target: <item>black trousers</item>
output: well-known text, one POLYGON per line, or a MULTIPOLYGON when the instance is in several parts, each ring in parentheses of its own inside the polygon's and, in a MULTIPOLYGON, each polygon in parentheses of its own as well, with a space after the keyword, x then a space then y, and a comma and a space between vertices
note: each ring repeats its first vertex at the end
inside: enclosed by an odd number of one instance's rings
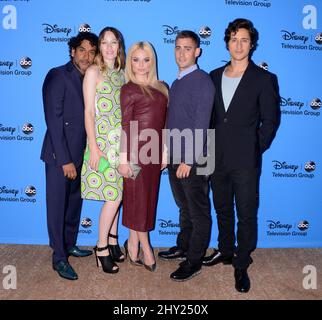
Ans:
POLYGON ((67 261, 68 257, 68 253, 67 250, 76 244, 79 226, 82 204, 80 188, 81 176, 81 166, 77 168, 77 177, 74 181, 69 179, 64 176, 62 167, 57 167, 53 165, 46 164, 46 193, 47 215, 47 225, 50 245, 53 250, 53 263, 56 263, 60 261, 67 261))
POLYGON ((259 170, 258 168, 243 170, 231 170, 217 167, 211 178, 211 186, 213 193, 214 206, 216 210, 219 234, 218 237, 218 250, 226 257, 235 255, 233 259, 234 268, 247 269, 250 263, 250 253, 255 250, 257 242, 257 222, 258 200, 258 186, 259 170), (235 222, 234 201, 235 201, 237 213, 237 247, 235 250, 235 222))
POLYGON ((207 177, 203 175, 196 175, 196 167, 192 167, 188 178, 178 179, 176 176, 178 165, 168 165, 169 179, 173 195, 176 203, 179 208, 179 217, 180 231, 177 238, 177 247, 186 252, 187 260, 193 265, 200 265, 205 254, 210 240, 211 225, 212 223, 210 211, 210 203, 208 195, 209 190, 209 186, 207 177))

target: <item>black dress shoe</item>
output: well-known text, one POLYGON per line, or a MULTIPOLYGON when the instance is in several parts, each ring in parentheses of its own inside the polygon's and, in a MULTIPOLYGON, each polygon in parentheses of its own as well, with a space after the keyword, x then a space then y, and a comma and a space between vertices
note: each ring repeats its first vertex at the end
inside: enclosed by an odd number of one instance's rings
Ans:
POLYGON ((53 269, 57 271, 60 277, 70 280, 77 280, 78 278, 78 276, 69 263, 65 261, 59 261, 59 262, 53 265, 53 269))
POLYGON ((201 273, 201 265, 193 265, 188 261, 184 261, 180 263, 180 267, 174 272, 170 275, 170 278, 175 281, 179 281, 180 282, 188 280, 197 275, 200 273, 201 273))
POLYGON ((186 255, 185 254, 182 250, 175 246, 173 247, 166 251, 161 251, 158 253, 158 257, 162 260, 184 260, 186 259, 186 255))
POLYGON ((232 264, 232 257, 223 256, 218 250, 214 249, 214 252, 210 255, 206 257, 203 258, 202 265, 207 266, 211 266, 221 263, 226 264, 224 265, 232 264))
POLYGON ((249 291, 250 287, 250 280, 248 276, 247 271, 246 269, 235 269, 234 273, 235 281, 235 287, 238 292, 245 293, 249 291))
POLYGON ((91 255, 93 253, 92 250, 83 250, 78 247, 78 246, 74 246, 69 249, 68 250, 69 255, 71 255, 75 257, 85 257, 91 255))

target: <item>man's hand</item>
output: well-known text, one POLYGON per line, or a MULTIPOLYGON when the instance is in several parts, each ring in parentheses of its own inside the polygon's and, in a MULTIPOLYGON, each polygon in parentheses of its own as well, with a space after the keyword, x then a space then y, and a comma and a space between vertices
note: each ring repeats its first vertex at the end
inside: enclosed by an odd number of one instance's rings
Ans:
POLYGON ((77 175, 77 173, 75 165, 73 163, 70 163, 66 164, 62 166, 64 174, 64 176, 68 178, 68 179, 72 179, 72 180, 76 179, 77 175))
POLYGON ((184 178, 188 178, 190 173, 191 167, 191 166, 184 164, 186 163, 181 163, 178 168, 176 172, 177 179, 178 178, 180 179, 184 178))

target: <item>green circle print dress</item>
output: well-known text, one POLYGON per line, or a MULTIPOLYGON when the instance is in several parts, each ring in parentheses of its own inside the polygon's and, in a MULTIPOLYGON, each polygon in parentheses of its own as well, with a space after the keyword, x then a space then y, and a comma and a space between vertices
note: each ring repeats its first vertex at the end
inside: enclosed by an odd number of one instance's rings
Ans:
MULTIPOLYGON (((103 172, 96 172, 89 167, 87 160, 84 160, 81 173, 81 196, 85 199, 109 201, 119 201, 122 199, 123 183, 123 179, 116 169, 119 162, 119 153, 121 129, 120 89, 124 83, 124 71, 109 70, 103 74, 104 80, 96 86, 95 107, 95 121, 96 141, 101 151, 105 153, 110 166, 103 172)), ((87 144, 86 150, 89 149, 87 144)))

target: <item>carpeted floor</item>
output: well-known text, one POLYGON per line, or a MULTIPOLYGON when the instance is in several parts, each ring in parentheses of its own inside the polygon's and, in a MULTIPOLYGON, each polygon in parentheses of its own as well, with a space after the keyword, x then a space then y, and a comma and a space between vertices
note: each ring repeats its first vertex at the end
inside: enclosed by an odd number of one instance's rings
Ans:
POLYGON ((211 267, 203 267, 201 274, 186 282, 175 282, 169 279, 169 274, 177 268, 178 261, 169 262, 157 259, 157 270, 153 273, 143 268, 130 265, 128 261, 119 264, 121 270, 115 275, 105 274, 102 270, 97 268, 93 255, 85 258, 77 258, 71 257, 69 261, 79 276, 78 281, 71 281, 60 278, 51 266, 51 249, 47 246, 25 245, 0 245, 0 300, 31 300, 64 299, 109 300, 248 300, 305 300, 309 299, 322 300, 322 249, 257 249, 253 254, 254 263, 250 266, 249 271, 251 282, 251 290, 246 294, 239 293, 235 290, 232 266, 222 264, 211 267), (302 270, 308 265, 315 266, 317 289, 305 289, 302 284, 305 277, 315 275, 302 270), (5 289, 8 278, 12 273, 8 271, 8 265, 16 267, 17 279, 17 289, 5 289))

